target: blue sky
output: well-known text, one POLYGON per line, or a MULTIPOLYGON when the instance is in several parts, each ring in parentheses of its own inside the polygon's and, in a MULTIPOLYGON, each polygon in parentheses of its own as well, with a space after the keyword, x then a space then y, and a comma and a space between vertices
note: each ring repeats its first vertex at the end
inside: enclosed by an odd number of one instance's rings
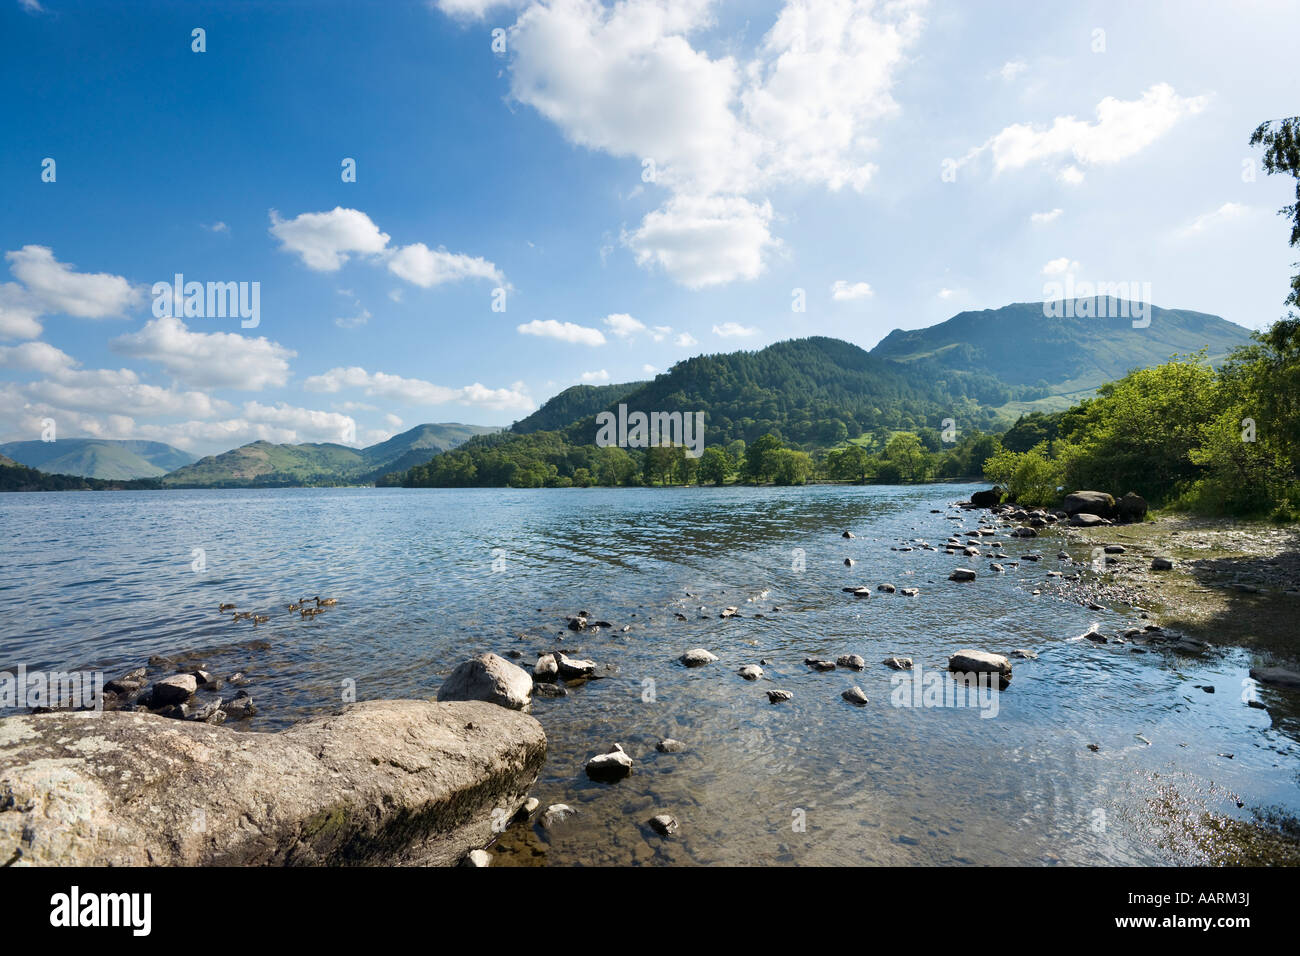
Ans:
POLYGON ((424 421, 509 424, 568 384, 643 379, 693 354, 759 347, 785 338, 824 333, 870 347, 892 329, 928 326, 962 311, 1041 299, 1045 281, 1149 282, 1156 305, 1203 310, 1256 329, 1279 317, 1294 254, 1276 209, 1291 200, 1292 182, 1250 173, 1249 133, 1260 121, 1297 112, 1297 4, 840 2, 402 2, 77 3, 65 0, 0 0, 0 440, 37 438, 50 418, 62 437, 152 438, 205 454, 253 440, 374 442, 424 421), (182 272, 187 281, 259 283, 258 327, 228 317, 156 315, 151 287, 182 272), (356 160, 356 182, 342 180, 343 159, 356 160), (205 51, 192 50, 194 28, 204 29, 205 51))

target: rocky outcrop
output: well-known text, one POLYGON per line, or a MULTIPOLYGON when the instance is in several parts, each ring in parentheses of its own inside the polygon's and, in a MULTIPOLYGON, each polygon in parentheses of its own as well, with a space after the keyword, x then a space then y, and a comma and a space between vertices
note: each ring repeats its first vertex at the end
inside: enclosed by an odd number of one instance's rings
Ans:
POLYGON ((975 492, 971 495, 970 502, 973 506, 989 508, 1000 503, 1002 496, 1002 489, 995 485, 992 489, 975 492))
POLYGON ((1076 491, 1066 496, 1061 507, 1068 517, 1082 512, 1095 515, 1104 518, 1113 518, 1115 511, 1115 499, 1108 493, 1096 491, 1076 491))
POLYGON ((546 756, 546 736, 533 717, 488 703, 391 700, 351 704, 335 715, 313 718, 275 734, 243 733, 208 724, 177 721, 142 712, 59 712, 0 719, 0 860, 33 865, 454 865, 492 840, 495 811, 511 815, 523 804, 546 756))

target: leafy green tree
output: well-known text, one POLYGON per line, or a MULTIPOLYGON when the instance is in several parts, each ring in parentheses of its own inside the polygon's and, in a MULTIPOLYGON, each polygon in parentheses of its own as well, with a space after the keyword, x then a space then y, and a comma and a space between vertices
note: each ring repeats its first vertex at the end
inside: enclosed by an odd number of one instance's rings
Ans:
POLYGON ((811 457, 805 452, 788 449, 778 449, 772 453, 774 465, 773 480, 777 485, 805 485, 813 473, 813 463, 811 457))
POLYGON ((771 480, 775 474, 776 468, 775 453, 783 448, 782 440, 769 433, 761 436, 747 447, 741 474, 748 482, 761 483, 771 480))
POLYGON ((924 479, 927 457, 918 435, 908 432, 899 432, 891 438, 886 446, 884 455, 887 461, 891 462, 897 466, 902 477, 910 481, 924 479))
POLYGON ((734 471, 734 464, 731 458, 725 450, 716 446, 710 446, 705 448, 699 462, 699 481, 704 482, 712 482, 716 485, 723 485, 734 471))

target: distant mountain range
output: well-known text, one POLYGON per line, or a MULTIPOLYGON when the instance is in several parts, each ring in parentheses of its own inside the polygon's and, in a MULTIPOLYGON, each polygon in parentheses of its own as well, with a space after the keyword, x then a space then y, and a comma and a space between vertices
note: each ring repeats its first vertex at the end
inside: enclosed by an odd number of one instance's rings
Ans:
POLYGON ((194 456, 164 443, 138 440, 114 440, 79 438, 67 438, 54 441, 23 441, 0 444, 0 453, 18 463, 47 473, 115 480, 124 480, 160 477, 175 469, 194 462, 194 456))
POLYGON ((454 423, 420 425, 379 444, 360 449, 334 443, 280 444, 257 441, 218 455, 210 456, 171 472, 163 480, 164 487, 246 487, 321 486, 371 483, 388 472, 401 471, 457 446, 473 436, 494 433, 498 428, 454 423))
MULTIPOLYGON (((630 411, 706 412, 708 444, 754 439, 769 431, 800 447, 828 447, 869 432, 937 426, 949 417, 962 426, 998 431, 1025 411, 1062 409, 1132 369, 1160 364, 1172 355, 1206 349, 1213 363, 1250 340, 1248 330, 1214 315, 1151 307, 1149 325, 1134 329, 1131 318, 1078 317, 1048 318, 1041 303, 1019 303, 996 309, 966 312, 926 329, 892 331, 871 352, 839 339, 817 337, 780 342, 759 350, 695 356, 648 381, 566 388, 509 429, 451 423, 422 425, 362 450, 332 443, 285 445, 259 441, 200 460, 160 442, 83 439, 0 444, 0 455, 44 473, 114 480, 160 478, 164 487, 257 487, 364 484, 404 472, 464 443, 499 445, 540 433, 556 433, 552 441, 578 446, 594 443, 596 414, 625 403, 630 411)), ((10 482, 31 484, 32 478, 13 470, 10 482)))

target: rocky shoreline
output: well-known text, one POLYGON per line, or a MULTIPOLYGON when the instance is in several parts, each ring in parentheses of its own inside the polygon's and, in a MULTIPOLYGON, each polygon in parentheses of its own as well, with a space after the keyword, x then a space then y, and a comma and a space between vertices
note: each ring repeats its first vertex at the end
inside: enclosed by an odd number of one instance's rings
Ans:
MULTIPOLYGON (((48 713, 0 720, 0 858, 15 863, 406 865, 490 865, 489 848, 512 822, 545 833, 573 816, 574 808, 561 802, 544 807, 528 794, 546 758, 546 734, 529 714, 535 697, 566 697, 570 689, 617 673, 617 666, 588 659, 557 637, 524 660, 519 650, 505 652, 526 667, 490 653, 462 662, 442 684, 436 701, 377 701, 350 705, 331 717, 311 718, 276 734, 238 733, 221 725, 255 713, 243 673, 216 678, 199 658, 156 658, 106 685, 108 714, 48 713)), ((1164 516, 1146 518, 1144 501, 1079 491, 1059 510, 1018 508, 985 491, 931 513, 949 518, 978 510, 978 523, 933 543, 902 540, 891 549, 942 551, 957 559, 948 579, 976 588, 980 578, 1017 566, 1024 587, 1087 606, 1133 614, 1133 626, 1082 637, 1125 653, 1203 653, 1212 643, 1184 597, 1203 591, 1211 629, 1223 643, 1240 639, 1214 623, 1231 613, 1252 633, 1275 614, 1276 602, 1300 599, 1300 532, 1164 516)), ((609 739, 594 742, 575 772, 601 784, 618 785, 644 757, 609 739)), ((954 648, 947 669, 1011 683, 1013 658, 1033 661, 1032 650, 954 648)), ((1300 684, 1295 668, 1295 615, 1286 615, 1282 636, 1251 676, 1292 693, 1300 684)), ((870 665, 910 671, 913 659, 896 655, 872 662, 849 652, 802 662, 813 671, 861 671, 870 665)), ((726 664, 772 706, 792 700, 792 691, 773 687, 758 657, 726 664)), ((851 600, 924 600, 919 589, 883 584, 842 588, 851 600)), ((582 611, 568 618, 566 632, 588 637, 629 631, 582 611)), ((684 668, 718 669, 718 654, 685 644, 664 654, 684 668)), ((670 807, 656 806, 642 823, 659 838, 671 838, 681 826, 670 807)), ((663 737, 655 748, 661 755, 683 752, 690 744, 663 737)), ((870 703, 857 685, 838 694, 856 708, 870 703)), ((722 618, 741 616, 737 606, 699 612, 722 618)))

